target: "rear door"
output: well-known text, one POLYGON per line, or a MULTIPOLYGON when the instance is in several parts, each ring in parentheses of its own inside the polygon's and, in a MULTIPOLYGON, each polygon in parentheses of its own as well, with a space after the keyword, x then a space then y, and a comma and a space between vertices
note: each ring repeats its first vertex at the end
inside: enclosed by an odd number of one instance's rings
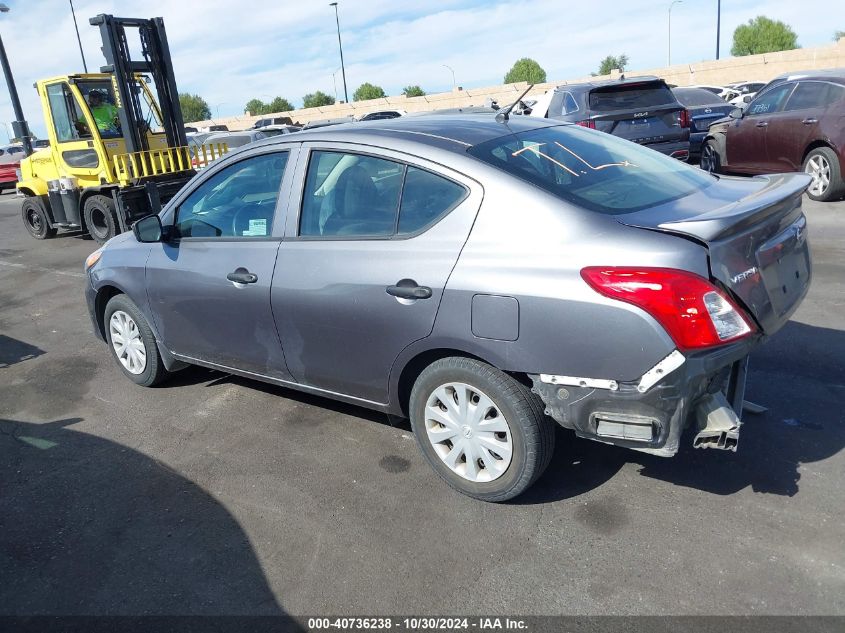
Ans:
POLYGON ((372 402, 387 403, 389 369, 403 348, 431 333, 444 287, 466 240, 483 196, 479 185, 462 175, 405 154, 341 144, 311 144, 308 160, 300 160, 301 201, 299 215, 291 213, 286 238, 279 250, 272 290, 272 306, 291 373, 300 383, 372 402))
POLYGON ((771 116, 767 132, 767 171, 799 171, 803 169, 803 155, 810 142, 819 135, 819 122, 825 111, 829 84, 821 81, 800 81, 792 92, 781 111, 771 116))
POLYGON ((776 87, 764 93, 752 101, 739 119, 734 119, 728 126, 726 132, 726 147, 727 163, 731 171, 750 173, 762 173, 770 171, 766 148, 769 126, 775 114, 780 111, 796 85, 791 82, 776 87))
POLYGON ((688 138, 689 130, 680 126, 680 112, 684 109, 664 82, 651 81, 626 83, 596 88, 591 91, 588 98, 590 117, 597 129, 631 141, 646 145, 656 143, 683 141, 688 138))
POLYGON ((284 229, 285 214, 296 149, 283 150, 271 145, 210 170, 179 197, 162 222, 172 227, 169 241, 154 244, 145 267, 148 297, 160 337, 168 350, 185 358, 283 379, 290 379, 270 306, 270 291, 277 253, 284 229))

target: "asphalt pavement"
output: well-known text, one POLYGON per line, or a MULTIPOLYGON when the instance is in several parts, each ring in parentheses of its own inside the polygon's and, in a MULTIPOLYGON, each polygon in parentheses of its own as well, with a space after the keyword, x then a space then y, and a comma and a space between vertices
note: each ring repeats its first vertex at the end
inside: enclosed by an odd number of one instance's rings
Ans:
POLYGON ((805 200, 816 271, 809 295, 790 323, 751 359, 747 398, 769 408, 764 415, 747 415, 737 453, 684 449, 670 460, 580 440, 560 429, 553 463, 536 486, 513 503, 493 506, 464 497, 442 484, 420 455, 407 425, 366 410, 203 369, 189 369, 158 389, 139 388, 124 378, 92 331, 83 296, 83 261, 97 244, 73 233, 46 241, 31 240, 21 224, 19 199, 7 192, 0 202, 0 614, 741 614, 845 614, 845 228, 845 202, 821 204, 805 200))

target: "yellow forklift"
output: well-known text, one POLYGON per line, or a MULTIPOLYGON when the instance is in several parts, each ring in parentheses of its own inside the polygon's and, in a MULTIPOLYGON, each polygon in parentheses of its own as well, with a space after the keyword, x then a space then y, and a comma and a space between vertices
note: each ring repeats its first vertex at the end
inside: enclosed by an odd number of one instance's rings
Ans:
POLYGON ((73 74, 37 81, 35 85, 41 100, 50 146, 22 159, 17 190, 23 196, 22 219, 29 233, 36 239, 51 238, 59 229, 84 230, 99 244, 128 229, 134 221, 159 210, 196 172, 196 168, 203 167, 227 151, 225 144, 189 148, 179 101, 164 25, 162 18, 145 19, 123 18, 102 14, 90 19, 90 25, 99 26, 106 63, 99 73, 73 74), (143 61, 131 60, 127 29, 138 29, 143 61), (157 97, 153 96, 150 80, 155 88, 157 97))

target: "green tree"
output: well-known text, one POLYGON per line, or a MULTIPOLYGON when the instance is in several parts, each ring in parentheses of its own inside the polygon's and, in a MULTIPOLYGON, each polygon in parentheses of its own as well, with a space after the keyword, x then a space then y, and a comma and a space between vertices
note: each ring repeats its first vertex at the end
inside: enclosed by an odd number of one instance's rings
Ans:
POLYGON ((382 98, 386 96, 384 90, 380 87, 367 82, 365 82, 356 89, 353 95, 353 101, 361 101, 373 99, 382 98))
POLYGON ((521 58, 515 62, 504 78, 504 83, 528 82, 533 84, 546 82, 546 72, 535 60, 528 58, 521 58))
POLYGON ((629 59, 627 55, 623 53, 618 56, 610 55, 606 56, 600 63, 598 71, 599 72, 591 73, 593 76, 606 75, 610 74, 612 70, 624 71, 629 61, 629 59))
POLYGON ((265 112, 266 105, 260 99, 254 98, 248 101, 245 106, 244 111, 245 114, 257 115, 262 114, 265 112))
POLYGON ((183 118, 186 123, 211 119, 211 112, 207 102, 198 95, 187 93, 179 94, 180 107, 182 111, 183 118))
POLYGON ((287 99, 277 96, 266 106, 265 113, 275 113, 291 111, 295 109, 293 105, 287 99))
POLYGON ((315 92, 307 94, 303 97, 303 108, 309 108, 331 105, 335 103, 335 99, 319 90, 315 92))
POLYGON ((786 24, 780 21, 775 21, 763 16, 759 16, 736 28, 733 35, 733 45, 730 53, 735 56, 741 56, 795 49, 799 47, 796 33, 786 24))
POLYGON ((409 85, 404 88, 402 92, 404 96, 409 97, 416 97, 423 96, 427 93, 418 85, 409 85))
POLYGON ((842 38, 845 37, 845 30, 837 30, 839 31, 835 31, 833 38, 834 41, 837 41, 842 38))

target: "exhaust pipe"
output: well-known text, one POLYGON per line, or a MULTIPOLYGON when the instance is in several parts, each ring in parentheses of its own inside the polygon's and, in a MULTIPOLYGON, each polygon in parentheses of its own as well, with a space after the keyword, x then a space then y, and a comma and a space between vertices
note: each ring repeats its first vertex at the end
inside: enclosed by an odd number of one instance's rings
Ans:
POLYGON ((737 450, 741 421, 735 412, 730 406, 724 394, 720 392, 716 394, 710 394, 701 399, 696 410, 696 419, 698 430, 693 441, 694 448, 709 448, 733 451, 737 450))

